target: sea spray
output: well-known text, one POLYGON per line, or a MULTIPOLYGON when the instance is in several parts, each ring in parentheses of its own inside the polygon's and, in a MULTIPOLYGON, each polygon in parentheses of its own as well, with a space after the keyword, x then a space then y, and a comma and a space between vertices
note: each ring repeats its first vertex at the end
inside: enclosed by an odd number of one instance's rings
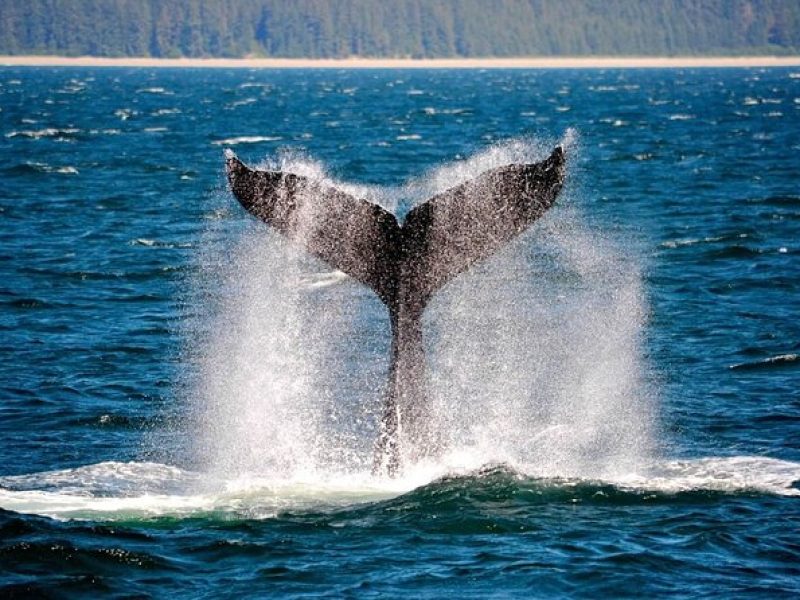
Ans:
MULTIPOLYGON (((545 476, 598 476, 637 465, 648 456, 652 417, 639 343, 645 313, 637 266, 601 234, 587 229, 574 207, 572 184, 558 206, 529 232, 504 250, 447 285, 433 300, 425 316, 426 344, 429 356, 428 383, 436 428, 443 432, 446 448, 441 462, 419 466, 433 477, 453 469, 499 461, 545 476)), ((385 310, 369 291, 342 277, 332 286, 315 286, 328 268, 259 223, 248 224, 236 241, 201 268, 209 308, 197 356, 198 371, 192 393, 199 429, 195 451, 209 469, 231 474, 306 478, 341 473, 359 474, 367 470, 380 416, 389 349, 375 340, 390 338, 385 310)), ((438 168, 400 188, 349 186, 348 192, 395 209, 397 214, 488 169, 514 162, 535 162, 546 156, 554 141, 517 139, 492 147, 470 159, 438 168)), ((288 154, 260 166, 326 180, 323 166, 302 156, 288 154)), ((566 145, 573 165, 579 148, 573 133, 567 133, 566 145)))
MULTIPOLYGON (((602 477, 641 468, 653 458, 655 406, 648 368, 641 347, 646 311, 639 264, 603 232, 590 229, 576 206, 580 191, 574 179, 580 152, 577 136, 571 129, 561 142, 567 147, 571 174, 557 206, 520 239, 449 284, 433 299, 426 315, 430 369, 429 386, 439 427, 449 434, 451 468, 460 462, 473 466, 487 462, 506 462, 533 476, 602 477)), ((539 160, 549 146, 538 140, 515 140, 489 149, 460 164, 444 166, 429 177, 437 185, 510 162, 539 160)))
MULTIPOLYGON (((258 222, 243 219, 244 227, 239 229, 224 219, 211 221, 206 249, 201 255, 190 299, 194 312, 186 327, 191 382, 187 387, 193 459, 189 462, 200 468, 233 477, 251 476, 284 479, 299 478, 312 479, 334 472, 359 472, 369 463, 386 372, 384 357, 389 349, 384 332, 389 323, 378 300, 372 294, 258 222)), ((326 178, 320 164, 292 152, 260 167, 300 173, 316 179, 326 178)), ((304 232, 303 223, 312 221, 311 215, 300 215, 299 236, 304 232)))
POLYGON ((478 462, 506 462, 531 475, 600 477, 638 467, 648 460, 652 443, 653 407, 640 345, 645 306, 635 265, 622 261, 605 241, 581 229, 572 210, 563 209, 531 233, 533 240, 506 250, 455 283, 432 302, 428 316, 431 338, 430 350, 432 395, 443 427, 450 432, 451 446, 478 455, 478 462))

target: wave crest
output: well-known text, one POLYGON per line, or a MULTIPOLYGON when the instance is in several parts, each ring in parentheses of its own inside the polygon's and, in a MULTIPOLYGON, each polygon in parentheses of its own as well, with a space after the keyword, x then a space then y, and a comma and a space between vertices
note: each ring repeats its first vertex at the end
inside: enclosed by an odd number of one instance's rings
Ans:
POLYGON ((276 479, 248 476, 225 479, 164 464, 148 462, 107 462, 76 468, 0 478, 0 508, 63 519, 83 519, 116 521, 162 518, 262 519, 277 518, 287 513, 320 512, 342 514, 363 512, 378 513, 456 511, 511 502, 521 506, 560 503, 638 504, 682 502, 693 499, 711 501, 733 495, 800 496, 800 463, 752 456, 659 461, 640 471, 598 479, 570 477, 543 476, 526 467, 495 463, 460 471, 418 471, 398 480, 375 478, 367 473, 310 478, 276 479))

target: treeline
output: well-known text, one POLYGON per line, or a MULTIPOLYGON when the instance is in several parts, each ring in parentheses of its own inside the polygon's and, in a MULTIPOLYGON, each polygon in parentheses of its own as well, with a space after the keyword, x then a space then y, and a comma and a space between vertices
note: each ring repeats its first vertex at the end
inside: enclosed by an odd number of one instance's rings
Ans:
POLYGON ((231 57, 254 56, 287 57, 464 57, 602 55, 790 54, 800 52, 800 0, 86 0, 0 0, 0 54, 39 54, 164 57, 231 57))

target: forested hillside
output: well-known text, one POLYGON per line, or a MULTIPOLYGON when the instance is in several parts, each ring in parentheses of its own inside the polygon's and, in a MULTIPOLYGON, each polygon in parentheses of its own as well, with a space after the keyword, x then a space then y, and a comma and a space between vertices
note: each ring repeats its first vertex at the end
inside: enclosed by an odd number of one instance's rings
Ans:
POLYGON ((271 56, 276 57, 444 57, 590 55, 790 54, 800 52, 800 0, 23 0, 0 0, 0 54, 49 54, 106 56, 203 57, 271 56))

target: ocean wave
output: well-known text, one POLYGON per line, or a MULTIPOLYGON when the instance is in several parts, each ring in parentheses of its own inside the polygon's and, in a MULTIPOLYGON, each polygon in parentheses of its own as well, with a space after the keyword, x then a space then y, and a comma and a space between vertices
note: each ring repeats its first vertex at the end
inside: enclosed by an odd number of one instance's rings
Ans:
POLYGON ((750 361, 731 365, 729 368, 733 370, 755 370, 788 367, 794 366, 795 367, 800 366, 800 361, 798 361, 798 354, 787 354, 777 355, 755 361, 750 361))
POLYGON ((44 309, 48 308, 61 307, 66 306, 63 304, 50 302, 48 301, 33 297, 18 297, 13 299, 0 302, 0 306, 3 306, 14 309, 44 309))
POLYGON ((10 132, 5 135, 6 138, 11 138, 22 137, 37 140, 43 138, 71 138, 82 132, 77 128, 44 128, 37 130, 15 130, 10 132))
POLYGON ((116 270, 103 271, 89 270, 72 270, 42 267, 20 267, 18 273, 49 277, 56 281, 60 280, 81 282, 92 281, 113 281, 146 282, 162 276, 166 273, 178 270, 177 266, 160 266, 147 269, 135 270, 131 269, 120 272, 116 270))
POLYGON ((92 135, 118 135, 122 133, 121 129, 108 128, 106 129, 92 129, 88 132, 92 135))
POLYGON ((565 503, 667 503, 694 498, 705 500, 740 495, 800 496, 800 463, 755 456, 659 461, 637 472, 580 477, 561 477, 534 473, 522 466, 491 464, 469 469, 455 469, 420 467, 397 479, 376 478, 367 473, 303 473, 292 477, 242 476, 231 478, 150 462, 105 462, 73 469, 0 477, 0 505, 2 509, 63 519, 115 520, 204 517, 226 519, 268 519, 290 512, 335 512, 359 510, 361 506, 377 512, 413 504, 417 510, 428 511, 447 506, 457 512, 472 504, 515 499, 522 504, 565 503))
POLYGON ((129 119, 129 118, 138 114, 137 110, 125 108, 121 108, 114 111, 114 115, 118 117, 119 119, 124 121, 129 119))
POLYGON ((255 82, 246 82, 237 86, 241 89, 254 88, 262 88, 268 90, 272 88, 272 84, 267 83, 255 82))
POLYGON ((468 108, 440 109, 432 107, 423 107, 423 113, 430 116, 437 115, 454 115, 471 114, 472 110, 468 108))
POLYGON ((146 94, 156 94, 171 95, 174 93, 162 87, 154 86, 153 87, 149 87, 137 89, 135 93, 146 94))
POLYGON ((136 238, 130 242, 131 245, 166 249, 183 248, 192 248, 194 245, 190 243, 176 243, 146 238, 136 238))
POLYGON ((660 247, 671 249, 681 248, 682 247, 716 243, 734 240, 745 239, 749 237, 749 233, 735 233, 719 236, 708 236, 700 238, 679 238, 662 242, 660 247))
POLYGON ((800 196, 784 195, 775 195, 773 196, 768 196, 764 198, 758 198, 748 199, 748 203, 759 204, 764 204, 778 206, 796 206, 800 207, 800 196))
MULTIPOLYGON (((141 430, 147 427, 150 427, 159 422, 158 419, 140 416, 135 416, 120 414, 110 414, 106 413, 97 416, 77 418, 71 421, 71 425, 86 427, 118 429, 141 430)), ((153 333, 157 335, 162 335, 170 333, 166 328, 153 328, 153 333)), ((105 347, 102 351, 108 351, 105 347)))
POLYGON ((78 168, 70 165, 53 166, 46 163, 33 161, 29 161, 24 163, 18 164, 4 169, 4 172, 11 174, 47 173, 74 175, 79 174, 78 168))
POLYGON ((210 144, 220 146, 232 146, 240 144, 251 144, 255 143, 281 141, 282 137, 278 136, 238 136, 236 137, 227 138, 220 140, 212 141, 210 144))
POLYGON ((244 99, 232 102, 225 107, 228 108, 236 108, 240 106, 244 106, 256 103, 258 98, 253 97, 249 97, 244 99))
POLYGON ((150 113, 154 116, 160 116, 177 114, 181 114, 183 112, 178 108, 162 108, 150 113))
POLYGON ((74 94, 81 93, 89 87, 86 83, 76 80, 71 80, 68 84, 61 88, 56 90, 56 93, 61 94, 74 94))
POLYGON ((703 258, 714 259, 744 259, 759 256, 765 252, 761 249, 739 244, 732 244, 717 248, 710 248, 703 253, 703 258))

